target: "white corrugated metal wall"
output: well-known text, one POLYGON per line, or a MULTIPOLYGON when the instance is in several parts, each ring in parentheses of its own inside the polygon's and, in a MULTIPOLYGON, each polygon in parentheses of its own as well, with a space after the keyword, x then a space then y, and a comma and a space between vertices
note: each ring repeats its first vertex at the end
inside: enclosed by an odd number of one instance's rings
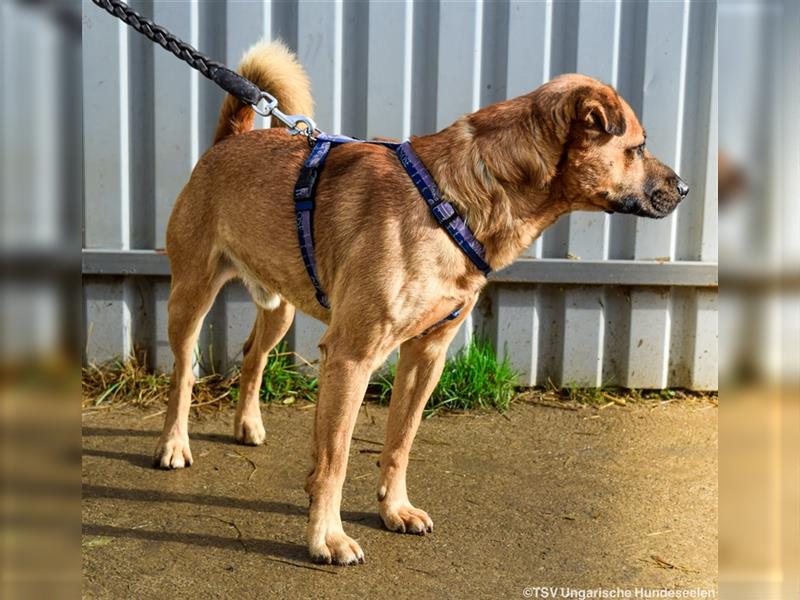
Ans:
POLYGON ((720 369, 723 380, 744 376, 755 376, 772 381, 800 381, 800 307, 797 275, 800 264, 800 219, 796 211, 800 190, 800 182, 796 174, 800 159, 797 141, 800 137, 797 95, 800 5, 796 2, 736 2, 729 0, 719 6, 720 38, 720 85, 722 97, 733 99, 720 105, 720 149, 742 173, 748 184, 726 206, 720 217, 721 238, 720 249, 725 258, 722 276, 726 286, 721 305, 725 315, 721 336, 720 369))
MULTIPOLYGON (((404 137, 432 132, 480 106, 528 92, 558 73, 579 71, 613 83, 632 105, 648 130, 648 146, 690 182, 693 191, 673 216, 657 221, 615 215, 579 213, 563 218, 536 242, 517 265, 493 282, 454 345, 454 350, 476 333, 493 339, 499 353, 507 352, 525 384, 604 385, 717 389, 716 69, 716 2, 672 1, 488 2, 336 1, 166 2, 138 0, 131 5, 211 56, 234 66, 246 48, 261 37, 279 37, 295 49, 311 76, 320 128, 354 135, 404 137)), ((172 204, 196 160, 210 142, 222 94, 211 82, 85 0, 83 26, 84 165, 84 300, 87 360, 100 362, 141 348, 156 369, 170 369, 172 357, 166 340, 166 303, 169 284, 162 257, 152 251, 164 246, 165 227, 172 204)), ((228 285, 205 322, 200 350, 206 360, 223 369, 238 361, 255 312, 242 287, 228 285)), ((299 354, 313 360, 323 325, 299 314, 288 341, 299 354)))

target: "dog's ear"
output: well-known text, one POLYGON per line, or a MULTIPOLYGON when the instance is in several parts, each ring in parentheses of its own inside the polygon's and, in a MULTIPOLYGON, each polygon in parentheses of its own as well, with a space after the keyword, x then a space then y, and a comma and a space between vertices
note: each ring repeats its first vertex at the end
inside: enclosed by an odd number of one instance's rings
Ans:
POLYGON ((609 87, 589 86, 579 90, 576 109, 576 116, 580 123, 590 129, 597 130, 615 136, 622 136, 626 130, 626 124, 625 115, 622 103, 617 93, 609 87))

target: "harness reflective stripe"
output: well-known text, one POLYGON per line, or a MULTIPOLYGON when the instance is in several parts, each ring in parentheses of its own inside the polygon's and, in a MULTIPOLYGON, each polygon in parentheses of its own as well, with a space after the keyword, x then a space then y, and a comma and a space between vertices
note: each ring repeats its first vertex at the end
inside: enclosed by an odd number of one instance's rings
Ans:
MULTIPOLYGON (((331 149, 341 144, 354 142, 381 145, 395 151, 400 162, 430 209, 436 221, 482 273, 487 275, 492 271, 485 259, 485 251, 452 204, 443 198, 434 180, 408 142, 401 143, 361 140, 345 136, 320 133, 316 138, 315 145, 301 169, 294 191, 296 225, 301 255, 308 275, 315 290, 317 301, 328 310, 331 305, 318 278, 314 246, 313 225, 314 199, 320 172, 331 149)), ((460 307, 421 333, 418 337, 424 336, 437 327, 459 316, 463 307, 460 307)))

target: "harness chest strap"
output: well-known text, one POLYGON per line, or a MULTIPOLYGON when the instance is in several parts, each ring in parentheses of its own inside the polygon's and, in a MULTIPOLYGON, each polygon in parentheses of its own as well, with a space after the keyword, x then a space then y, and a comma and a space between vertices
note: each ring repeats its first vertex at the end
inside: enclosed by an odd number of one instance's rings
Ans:
POLYGON ((327 140, 318 139, 309 156, 301 169, 294 192, 296 229, 302 258, 308 275, 315 290, 316 298, 323 307, 329 309, 330 305, 318 278, 314 248, 313 225, 314 195, 318 179, 318 174, 330 150, 332 142, 327 140))
MULTIPOLYGON (((317 136, 313 149, 301 169, 294 191, 296 225, 301 255, 308 275, 315 290, 317 301, 329 310, 330 304, 317 275, 317 266, 314 249, 313 218, 315 192, 320 172, 331 149, 335 146, 346 143, 365 143, 382 145, 395 151, 400 162, 424 199, 436 221, 480 271, 487 275, 492 271, 486 260, 484 248, 475 237, 453 205, 443 198, 434 180, 408 142, 400 143, 360 140, 353 138, 322 133, 317 136)), ((463 307, 459 308, 425 330, 420 337, 446 322, 458 317, 463 307)))
POLYGON ((450 236, 456 244, 481 272, 488 276, 491 272, 491 268, 486 261, 484 247, 474 236, 454 206, 444 198, 430 173, 425 167, 411 146, 410 142, 406 141, 398 146, 395 151, 401 163, 429 207, 436 221, 450 236))

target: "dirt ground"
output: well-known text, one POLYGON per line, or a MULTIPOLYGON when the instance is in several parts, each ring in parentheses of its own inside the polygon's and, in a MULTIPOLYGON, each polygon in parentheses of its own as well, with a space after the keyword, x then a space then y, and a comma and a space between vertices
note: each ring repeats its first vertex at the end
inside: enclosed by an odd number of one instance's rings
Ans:
POLYGON ((194 467, 172 473, 152 469, 150 463, 162 417, 133 408, 104 411, 83 417, 83 558, 85 598, 232 598, 445 597, 520 598, 532 595, 525 587, 717 589, 717 407, 705 399, 570 410, 516 402, 507 414, 440 415, 423 422, 415 444, 408 476, 411 501, 431 514, 436 530, 423 537, 386 532, 376 512, 377 456, 388 412, 372 404, 360 412, 343 499, 345 530, 362 544, 368 562, 356 567, 317 566, 309 562, 304 544, 307 500, 302 487, 309 463, 313 408, 264 406, 268 441, 263 447, 242 447, 231 442, 233 410, 202 417, 191 426, 194 467))

